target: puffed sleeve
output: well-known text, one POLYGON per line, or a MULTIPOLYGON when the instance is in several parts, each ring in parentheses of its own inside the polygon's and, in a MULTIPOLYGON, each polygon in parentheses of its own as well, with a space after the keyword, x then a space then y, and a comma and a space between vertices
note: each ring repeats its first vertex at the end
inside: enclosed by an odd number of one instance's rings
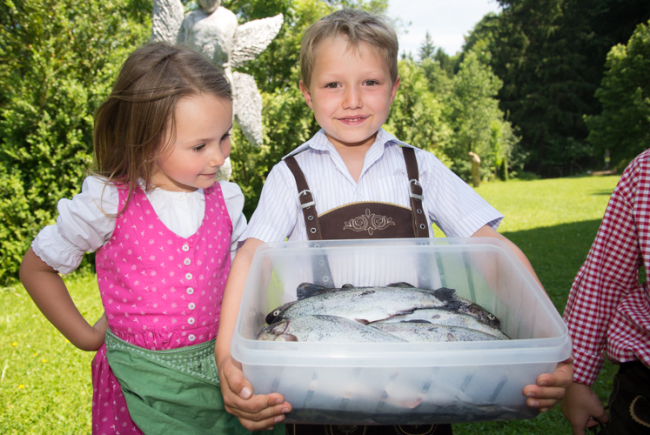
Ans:
POLYGON ((245 215, 243 214, 244 200, 244 196, 239 186, 233 182, 220 181, 220 184, 226 205, 233 227, 233 231, 231 239, 231 256, 233 259, 237 248, 237 242, 241 235, 247 227, 247 221, 245 215))
POLYGON ((110 238, 115 226, 115 217, 119 201, 118 191, 112 184, 108 184, 96 177, 87 177, 84 181, 81 192, 71 199, 62 199, 58 202, 57 209, 59 214, 55 225, 49 225, 42 229, 31 244, 32 248, 36 255, 47 264, 59 272, 65 274, 73 272, 80 264, 85 252, 94 252, 106 243, 110 238))

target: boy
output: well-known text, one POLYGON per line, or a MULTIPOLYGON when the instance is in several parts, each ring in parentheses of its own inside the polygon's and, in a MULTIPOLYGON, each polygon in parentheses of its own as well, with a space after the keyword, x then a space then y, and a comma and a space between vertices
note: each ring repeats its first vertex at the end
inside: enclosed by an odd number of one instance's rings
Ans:
POLYGON ((638 156, 625 170, 611 197, 597 235, 586 260, 575 278, 564 314, 573 343, 575 366, 574 380, 562 403, 562 411, 573 427, 574 434, 583 434, 585 428, 606 424, 600 434, 650 434, 650 283, 639 284, 638 279, 641 265, 650 270, 650 157, 650 150, 638 156), (609 358, 620 365, 609 402, 611 418, 606 413, 598 398, 590 389, 604 362, 606 349, 609 358))
MULTIPOLYGON (((240 242, 245 241, 234 260, 223 301, 218 340, 215 352, 227 410, 237 416, 247 429, 262 429, 282 421, 291 407, 280 394, 252 396, 252 388, 244 378, 239 364, 231 358, 229 348, 245 280, 255 249, 264 242, 288 240, 392 237, 432 237, 430 222, 435 222, 451 237, 494 237, 505 241, 534 275, 531 265, 520 250, 495 230, 503 217, 431 154, 399 141, 381 129, 400 83, 397 73, 398 42, 394 31, 380 19, 361 11, 341 10, 322 19, 306 30, 301 47, 301 90, 322 130, 274 167, 267 178, 258 206, 240 242), (393 219, 396 224, 361 232, 345 229, 346 225, 364 214, 393 219), (313 200, 316 207, 307 207, 313 200)), ((552 375, 541 375, 537 385, 527 386, 523 393, 529 397, 528 404, 546 410, 562 397, 571 377, 571 364, 567 361, 552 375)), ((360 431, 366 433, 402 433, 398 427, 374 427, 360 431)), ((312 425, 306 430, 292 427, 290 433, 323 433, 312 425)), ((425 433, 451 433, 451 426, 445 425, 425 433)), ((329 433, 336 433, 337 428, 328 428, 329 433)))

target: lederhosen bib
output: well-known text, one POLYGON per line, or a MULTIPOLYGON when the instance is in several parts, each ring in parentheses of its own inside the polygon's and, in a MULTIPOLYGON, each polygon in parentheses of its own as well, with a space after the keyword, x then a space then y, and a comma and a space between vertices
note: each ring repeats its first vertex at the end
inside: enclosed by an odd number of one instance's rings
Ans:
MULTIPOLYGON (((399 238, 429 237, 429 229, 423 207, 423 192, 419 177, 419 171, 414 149, 409 147, 402 147, 408 177, 411 209, 394 204, 379 202, 356 202, 338 207, 320 215, 316 211, 314 197, 309 189, 304 175, 293 155, 284 159, 296 180, 300 201, 309 240, 354 239, 399 238)), ((351 426, 296 424, 287 424, 287 435, 321 434, 326 435, 397 435, 402 434, 425 435, 444 435, 451 434, 451 425, 385 426, 351 426)), ((319 281, 315 284, 326 285, 332 283, 327 262, 320 261, 318 267, 319 281)))

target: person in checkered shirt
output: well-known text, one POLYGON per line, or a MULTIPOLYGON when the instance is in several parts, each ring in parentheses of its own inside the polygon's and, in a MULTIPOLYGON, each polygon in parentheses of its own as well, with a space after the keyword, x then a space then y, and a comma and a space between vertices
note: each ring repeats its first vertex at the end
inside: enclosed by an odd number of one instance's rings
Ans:
POLYGON ((650 282, 639 284, 639 272, 642 266, 650 272, 650 150, 646 150, 629 164, 612 194, 597 235, 586 260, 575 278, 564 314, 573 343, 574 369, 573 384, 569 387, 562 403, 563 415, 571 422, 574 434, 583 434, 586 428, 600 429, 600 434, 650 434, 650 282), (605 360, 605 349, 611 361, 620 365, 609 401, 609 416, 591 388, 605 360))

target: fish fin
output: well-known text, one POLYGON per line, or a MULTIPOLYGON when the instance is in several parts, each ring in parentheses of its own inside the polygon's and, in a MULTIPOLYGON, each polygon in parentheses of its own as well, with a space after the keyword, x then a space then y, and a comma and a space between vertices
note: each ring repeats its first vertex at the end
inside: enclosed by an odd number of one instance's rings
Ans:
POLYGON ((349 284, 344 284, 342 287, 342 289, 354 289, 355 287, 354 285, 347 283, 349 284))
POLYGON ((440 300, 449 303, 455 301, 457 301, 457 297, 456 292, 454 289, 444 288, 446 287, 442 287, 438 289, 437 289, 432 292, 434 296, 435 296, 440 300))
POLYGON ((359 323, 363 324, 364 325, 368 325, 370 322, 366 319, 359 319, 355 318, 354 320, 359 323))
POLYGON ((301 283, 297 288, 297 295, 298 301, 321 293, 318 292, 323 292, 323 290, 327 290, 327 288, 322 286, 310 283, 301 283))
POLYGON ((280 335, 273 341, 286 341, 297 342, 299 341, 297 337, 295 335, 287 333, 284 333, 280 335))
POLYGON ((387 285, 387 287, 409 288, 415 288, 415 286, 405 282, 400 282, 396 283, 392 283, 387 285))
POLYGON ((418 323, 433 324, 430 321, 422 319, 412 319, 408 320, 403 320, 398 323, 418 323))

